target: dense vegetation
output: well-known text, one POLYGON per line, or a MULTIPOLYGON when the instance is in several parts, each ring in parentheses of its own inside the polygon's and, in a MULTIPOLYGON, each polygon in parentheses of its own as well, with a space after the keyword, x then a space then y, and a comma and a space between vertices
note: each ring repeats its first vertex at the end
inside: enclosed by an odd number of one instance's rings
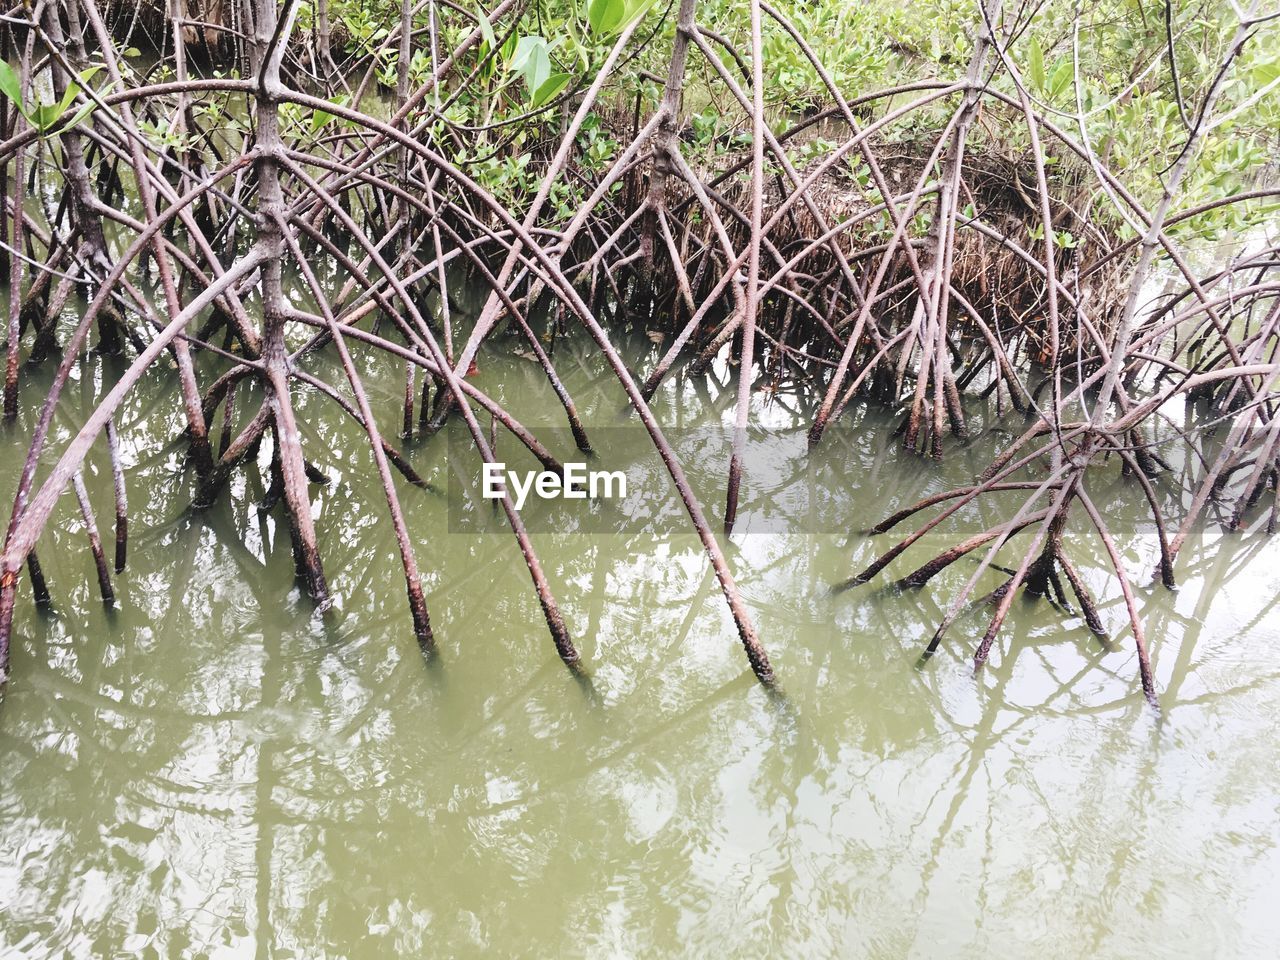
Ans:
MULTIPOLYGON (((492 418, 551 468, 559 456, 468 379, 483 341, 508 327, 546 372, 581 450, 591 443, 555 370, 548 342, 575 326, 594 341, 664 459, 730 606, 753 671, 768 683, 773 671, 723 552, 648 403, 670 375, 731 357, 739 381, 723 525, 733 532, 754 392, 787 379, 804 383, 815 401, 809 442, 816 445, 854 396, 871 396, 902 411, 904 446, 938 458, 967 437, 977 403, 1014 418, 1017 438, 971 483, 880 522, 881 533, 925 509, 934 517, 846 584, 866 581, 979 497, 997 504, 1004 520, 936 555, 901 582, 918 587, 965 555, 983 556, 927 647, 932 652, 989 570, 1004 570, 974 662, 982 666, 1018 592, 1048 597, 1109 632, 1070 554, 1069 519, 1082 516, 1105 547, 1126 602, 1147 698, 1156 697, 1131 575, 1089 489, 1095 469, 1121 470, 1149 503, 1161 546, 1160 579, 1172 587, 1179 548, 1218 503, 1228 525, 1276 526, 1277 508, 1255 509, 1269 490, 1280 496, 1280 421, 1274 417, 1280 323, 1271 160, 1280 128, 1280 15, 1257 4, 1100 2, 880 4, 502 0, 483 9, 436 2, 171 4, 163 9, 72 0, 35 6, 4 19, 2 166, 8 308, 5 415, 39 405, 0 565, 0 670, 4 670, 23 567, 38 602, 49 602, 35 547, 65 488, 77 491, 87 531, 97 530, 79 472, 94 445, 104 442, 116 476, 117 573, 126 562, 127 500, 112 418, 123 396, 157 361, 172 359, 198 505, 214 503, 270 439, 268 504, 288 517, 300 580, 321 608, 330 600, 311 518, 307 483, 320 472, 300 443, 290 393, 316 388, 365 429, 401 556, 415 633, 427 651, 434 643, 413 545, 433 533, 407 529, 398 490, 423 481, 380 425, 350 351, 377 350, 406 365, 401 435, 425 443, 451 415, 464 419, 480 458, 494 456, 479 417, 492 418), (39 476, 57 393, 89 346, 133 357, 52 468, 39 476), (661 344, 646 370, 628 370, 609 336, 637 324, 661 344), (22 395, 22 359, 61 364, 48 398, 22 395), (477 317, 462 316, 450 291, 463 282, 487 291, 477 317), (347 383, 331 385, 307 367, 323 350, 339 357, 347 383), (1188 444, 1202 468, 1174 475, 1166 454, 1170 442, 1188 444), (1205 256, 1220 243, 1237 244, 1225 269, 1205 256)), ((573 666, 579 657, 518 511, 503 502, 559 655, 573 666)), ((112 602, 111 570, 93 531, 101 594, 112 602)))

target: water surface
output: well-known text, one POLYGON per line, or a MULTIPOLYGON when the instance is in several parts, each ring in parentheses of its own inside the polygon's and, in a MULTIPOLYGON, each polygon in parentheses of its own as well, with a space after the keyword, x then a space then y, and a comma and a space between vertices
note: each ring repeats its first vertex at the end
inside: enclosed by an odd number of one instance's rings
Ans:
MULTIPOLYGON (((1123 610, 1096 541, 1073 529, 1073 552, 1100 593, 1115 642, 1107 646, 1047 603, 1016 603, 987 670, 975 679, 968 658, 986 623, 979 609, 961 618, 933 662, 915 662, 950 594, 973 570, 961 563, 927 590, 899 593, 875 583, 834 597, 829 588, 890 542, 860 532, 895 507, 967 476, 1001 437, 992 433, 938 465, 899 452, 884 415, 855 408, 810 463, 803 458, 806 404, 785 392, 759 398, 754 443, 796 458, 753 457, 743 492, 748 516, 729 556, 782 683, 774 696, 753 681, 697 539, 687 532, 565 533, 531 515, 537 547, 590 673, 589 684, 574 679, 557 660, 513 539, 449 526, 448 498, 401 485, 441 655, 425 665, 410 630, 392 534, 361 433, 314 393, 298 397, 306 446, 334 482, 313 489, 322 556, 340 609, 319 621, 293 583, 287 532, 252 506, 261 486, 240 474, 230 499, 201 514, 189 512, 174 384, 162 370, 142 384, 121 415, 135 533, 115 612, 103 611, 70 497, 39 544, 56 607, 44 617, 22 593, 11 680, 0 709, 0 955, 7 957, 795 956, 906 957, 1241 957, 1270 955, 1280 938, 1280 814, 1278 550, 1259 536, 1205 536, 1181 561, 1178 593, 1146 585, 1156 552, 1135 500, 1108 467, 1090 482, 1126 538, 1161 689, 1162 715, 1144 706, 1123 610)), ((645 457, 644 435, 624 425, 621 390, 583 344, 559 344, 555 359, 590 427, 610 430, 602 457, 645 457)), ((561 423, 537 367, 503 349, 476 378, 531 425, 561 423)), ((720 369, 708 381, 671 383, 659 400, 664 423, 691 428, 730 422, 734 374, 720 369)), ((90 359, 58 411, 59 448, 101 391, 106 361, 90 359)), ((44 373, 30 381, 22 429, 0 432, 0 487, 10 495, 44 373)), ((687 464, 711 514, 719 515, 727 450, 713 444, 687 464)), ((368 367, 385 432, 394 433, 401 382, 396 369, 368 367)), ((449 484, 449 442, 414 447, 414 464, 442 490, 449 484)), ((109 542, 110 480, 104 450, 95 450, 88 480, 109 542)), ((984 506, 950 531, 971 532, 999 516, 984 506)))

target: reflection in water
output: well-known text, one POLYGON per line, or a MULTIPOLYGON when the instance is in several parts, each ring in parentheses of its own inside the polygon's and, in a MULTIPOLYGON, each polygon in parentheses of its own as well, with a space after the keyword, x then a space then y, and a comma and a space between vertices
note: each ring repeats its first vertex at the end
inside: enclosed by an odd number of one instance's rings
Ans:
MULTIPOLYGON (((114 613, 102 610, 70 501, 40 545, 57 607, 41 617, 22 599, 12 681, 0 710, 0 954, 7 956, 377 957, 474 954, 1022 957, 1031 942, 1048 956, 1257 956, 1280 939, 1276 728, 1280 691, 1274 659, 1280 551, 1256 537, 1211 538, 1182 562, 1182 590, 1141 593, 1165 708, 1158 719, 1143 704, 1130 642, 1101 646, 1077 619, 1019 601, 987 671, 975 680, 968 663, 981 612, 958 622, 937 659, 915 666, 948 593, 972 571, 960 563, 928 590, 899 593, 874 584, 835 596, 829 589, 888 541, 859 532, 888 512, 983 463, 982 440, 940 466, 898 454, 888 421, 864 408, 838 425, 817 461, 755 459, 747 470, 743 505, 769 532, 738 537, 730 557, 782 679, 779 696, 753 682, 695 536, 538 532, 536 543, 592 676, 580 685, 557 661, 518 553, 508 536, 447 530, 445 495, 406 489, 405 499, 442 656, 425 666, 411 634, 391 533, 360 433, 312 393, 299 398, 305 441, 334 479, 315 491, 322 552, 341 609, 320 621, 292 583, 287 530, 252 508, 258 481, 239 477, 233 501, 193 514, 167 381, 139 389, 121 421, 137 534, 114 613), (816 504, 845 519, 781 531, 771 521, 816 504)), ((531 424, 557 424, 555 402, 533 364, 493 357, 479 380, 531 424)), ((622 396, 590 353, 560 343, 557 363, 590 425, 618 427, 622 396)), ((710 382, 670 386, 663 422, 691 429, 723 420, 731 393, 710 382)), ((803 400, 762 397, 757 441, 803 450, 803 400)), ((728 447, 709 445, 687 463, 707 506, 719 506, 728 447)), ((1092 538, 1076 538, 1109 624, 1119 631, 1124 614, 1092 538)), ((103 383, 93 359, 56 420, 63 443, 103 383)), ((449 484, 446 445, 436 441, 413 452, 415 466, 442 490, 449 484)), ((401 382, 391 368, 366 381, 392 432, 401 382)), ((22 447, 22 430, 1 436, 0 481, 11 490, 22 447)), ((1121 486, 1098 480, 1112 518, 1141 516, 1121 486)), ((1154 568, 1154 540, 1136 535, 1125 556, 1134 571, 1154 568)), ((105 455, 87 476, 96 504, 110 502, 105 455)), ((981 504, 965 517, 966 530, 995 522, 981 504)))

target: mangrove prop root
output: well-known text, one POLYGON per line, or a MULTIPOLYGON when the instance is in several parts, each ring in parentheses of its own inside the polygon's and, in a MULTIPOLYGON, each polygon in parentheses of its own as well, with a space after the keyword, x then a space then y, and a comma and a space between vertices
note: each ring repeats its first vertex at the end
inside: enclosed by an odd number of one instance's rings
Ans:
MULTIPOLYGON (((556 338, 572 323, 582 327, 659 454, 712 567, 755 676, 770 683, 774 671, 726 558, 651 405, 678 368, 697 379, 731 369, 732 429, 723 494, 726 535, 752 492, 745 450, 761 383, 813 390, 807 440, 821 445, 855 397, 874 397, 899 411, 906 455, 942 458, 975 435, 982 403, 1024 418, 971 481, 928 491, 885 517, 847 517, 846 528, 883 534, 911 519, 916 525, 837 589, 871 580, 936 534, 948 541, 916 560, 898 586, 933 587, 965 557, 978 569, 953 596, 926 649, 935 650, 990 570, 1003 572, 973 662, 986 662, 1019 591, 1075 607, 1092 633, 1107 629, 1078 564, 1083 539, 1101 544, 1135 636, 1142 690, 1155 703, 1152 667, 1118 536, 1084 488, 1102 468, 1132 479, 1160 550, 1157 578, 1172 588, 1180 551, 1220 503, 1227 528, 1275 528, 1279 514, 1280 250, 1270 245, 1202 276, 1193 271, 1176 228, 1194 217, 1280 197, 1267 183, 1188 207, 1183 196, 1203 149, 1245 105, 1224 103, 1245 51, 1270 19, 1253 1, 1224 14, 1228 34, 1190 103, 1187 84, 1175 84, 1186 141, 1161 170, 1113 169, 1110 146, 1093 142, 1075 74, 1076 117, 1019 66, 1029 12, 994 0, 976 5, 967 60, 946 76, 857 93, 845 89, 811 36, 766 0, 741 4, 739 29, 712 28, 694 0, 633 19, 602 43, 593 73, 518 116, 459 123, 453 109, 501 66, 500 47, 524 28, 527 5, 503 0, 488 8, 488 27, 460 6, 427 4, 430 65, 415 89, 409 67, 424 12, 403 1, 395 27, 371 49, 345 56, 334 42, 328 2, 316 5, 312 45, 297 37, 298 0, 247 0, 231 7, 233 24, 203 26, 205 45, 239 68, 228 76, 198 76, 189 55, 198 28, 170 16, 163 83, 132 73, 96 0, 15 8, 0 24, 22 92, 46 83, 76 121, 37 126, 7 104, 0 158, 2 259, 11 292, 4 322, 3 421, 23 424, 28 443, 0 556, 0 674, 7 675, 19 579, 25 566, 37 605, 50 602, 34 549, 64 491, 76 493, 103 599, 127 564, 130 520, 121 407, 139 381, 168 366, 199 507, 214 503, 272 436, 263 510, 282 507, 301 584, 322 610, 331 603, 309 486, 327 479, 290 390, 314 388, 363 430, 398 546, 414 632, 425 651, 434 643, 414 548, 435 532, 410 530, 394 475, 427 488, 412 458, 456 412, 481 460, 492 460, 503 430, 552 470, 559 454, 468 376, 505 321, 533 357, 583 453, 592 445, 557 365, 556 338), (824 103, 788 125, 770 122, 768 49, 785 43, 815 75, 824 103), (121 357, 103 366, 102 392, 63 449, 52 426, 64 389, 91 348, 121 357), (114 495, 114 563, 105 555, 84 483, 85 459, 104 432, 114 495), (525 150, 530 193, 508 204, 451 157, 512 160, 525 150), (741 149, 694 149, 688 86, 746 136, 741 149), (600 316, 662 333, 664 349, 638 373, 626 367, 600 316), (394 406, 383 420, 356 353, 396 367, 394 406), (397 60, 388 119, 361 106, 389 59, 397 60), (249 123, 214 134, 202 111, 247 104, 249 123), (1171 265, 1172 290, 1150 305, 1145 294, 1161 256, 1171 265), (460 274, 482 291, 475 319, 458 307, 460 274), (664 75, 636 74, 639 54, 661 43, 664 75), (610 158, 587 161, 591 138, 604 129, 618 142, 610 158), (981 533, 947 531, 976 508, 992 512, 981 533), (27 363, 57 365, 33 399, 27 363), (179 147, 156 140, 155 117, 170 117, 179 147), (632 92, 637 77, 658 86, 652 108, 632 92), (1196 446, 1198 432, 1220 425, 1211 454, 1196 446), (1027 150, 1006 158, 998 147, 1007 132, 1027 150), (1200 467, 1175 472, 1174 442, 1200 467), (1183 402, 1188 423, 1174 425, 1166 411, 1183 402), (104 76, 84 78, 100 53, 104 76), (800 156, 819 134, 817 156, 800 156)), ((572 667, 580 658, 519 513, 501 501, 558 655, 572 667)), ((1070 25, 1073 46, 1087 22, 1078 11, 1070 25)))

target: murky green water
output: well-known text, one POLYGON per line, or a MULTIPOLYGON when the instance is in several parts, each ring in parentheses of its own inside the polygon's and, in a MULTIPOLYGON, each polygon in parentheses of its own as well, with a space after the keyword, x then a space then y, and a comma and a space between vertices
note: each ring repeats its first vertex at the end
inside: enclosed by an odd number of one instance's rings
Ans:
MULTIPOLYGON (((1144 705, 1114 588, 1104 610, 1118 640, 1110 650, 1044 604, 1016 603, 989 670, 975 680, 968 665, 982 614, 961 619, 939 657, 920 670, 915 661, 954 587, 972 571, 961 563, 933 589, 899 595, 871 585, 833 598, 827 588, 866 561, 875 545, 858 532, 897 505, 969 474, 983 451, 956 452, 942 467, 900 454, 885 422, 861 410, 832 432, 819 460, 749 468, 745 497, 760 512, 807 492, 823 520, 738 537, 730 557, 782 681, 777 698, 754 683, 695 537, 537 533, 535 541, 591 673, 591 684, 577 683, 557 660, 512 538, 448 530, 446 498, 403 486, 442 656, 426 667, 411 635, 391 532, 361 434, 312 393, 299 400, 305 441, 335 482, 314 490, 323 557, 341 610, 321 624, 293 585, 287 533, 252 507, 257 481, 237 479, 234 503, 189 514, 171 383, 159 376, 143 385, 122 416, 135 534, 116 612, 103 612, 70 497, 40 545, 57 608, 44 618, 22 597, 11 682, 0 707, 0 954, 6 957, 798 956, 899 957, 1261 957, 1280 943, 1279 672, 1280 551, 1257 536, 1211 540, 1182 560, 1182 591, 1141 590, 1165 710, 1159 719, 1144 705)), ((556 360, 591 427, 616 427, 623 394, 589 352, 561 344, 556 360)), ((530 362, 490 359, 477 379, 531 423, 559 423, 553 397, 530 362)), ((664 422, 704 426, 730 417, 732 391, 708 382, 664 393, 664 422)), ((770 442, 803 451, 805 421, 785 394, 760 403, 770 442)), ((69 430, 102 390, 95 360, 63 401, 58 427, 69 430)), ((688 463, 712 513, 720 511, 725 450, 688 463)), ((7 499, 18 469, 23 430, 0 433, 0 484, 7 499)), ((1095 482, 1116 523, 1139 515, 1107 470, 1095 482)), ((414 463, 438 484, 447 484, 445 443, 416 450, 414 463)), ((89 482, 109 540, 109 475, 100 450, 89 482)), ((374 400, 391 432, 402 381, 388 368, 374 400)), ((1151 537, 1136 537, 1125 552, 1133 571, 1152 568, 1151 537)), ((1105 588, 1097 541, 1080 539, 1076 554, 1105 588)))

